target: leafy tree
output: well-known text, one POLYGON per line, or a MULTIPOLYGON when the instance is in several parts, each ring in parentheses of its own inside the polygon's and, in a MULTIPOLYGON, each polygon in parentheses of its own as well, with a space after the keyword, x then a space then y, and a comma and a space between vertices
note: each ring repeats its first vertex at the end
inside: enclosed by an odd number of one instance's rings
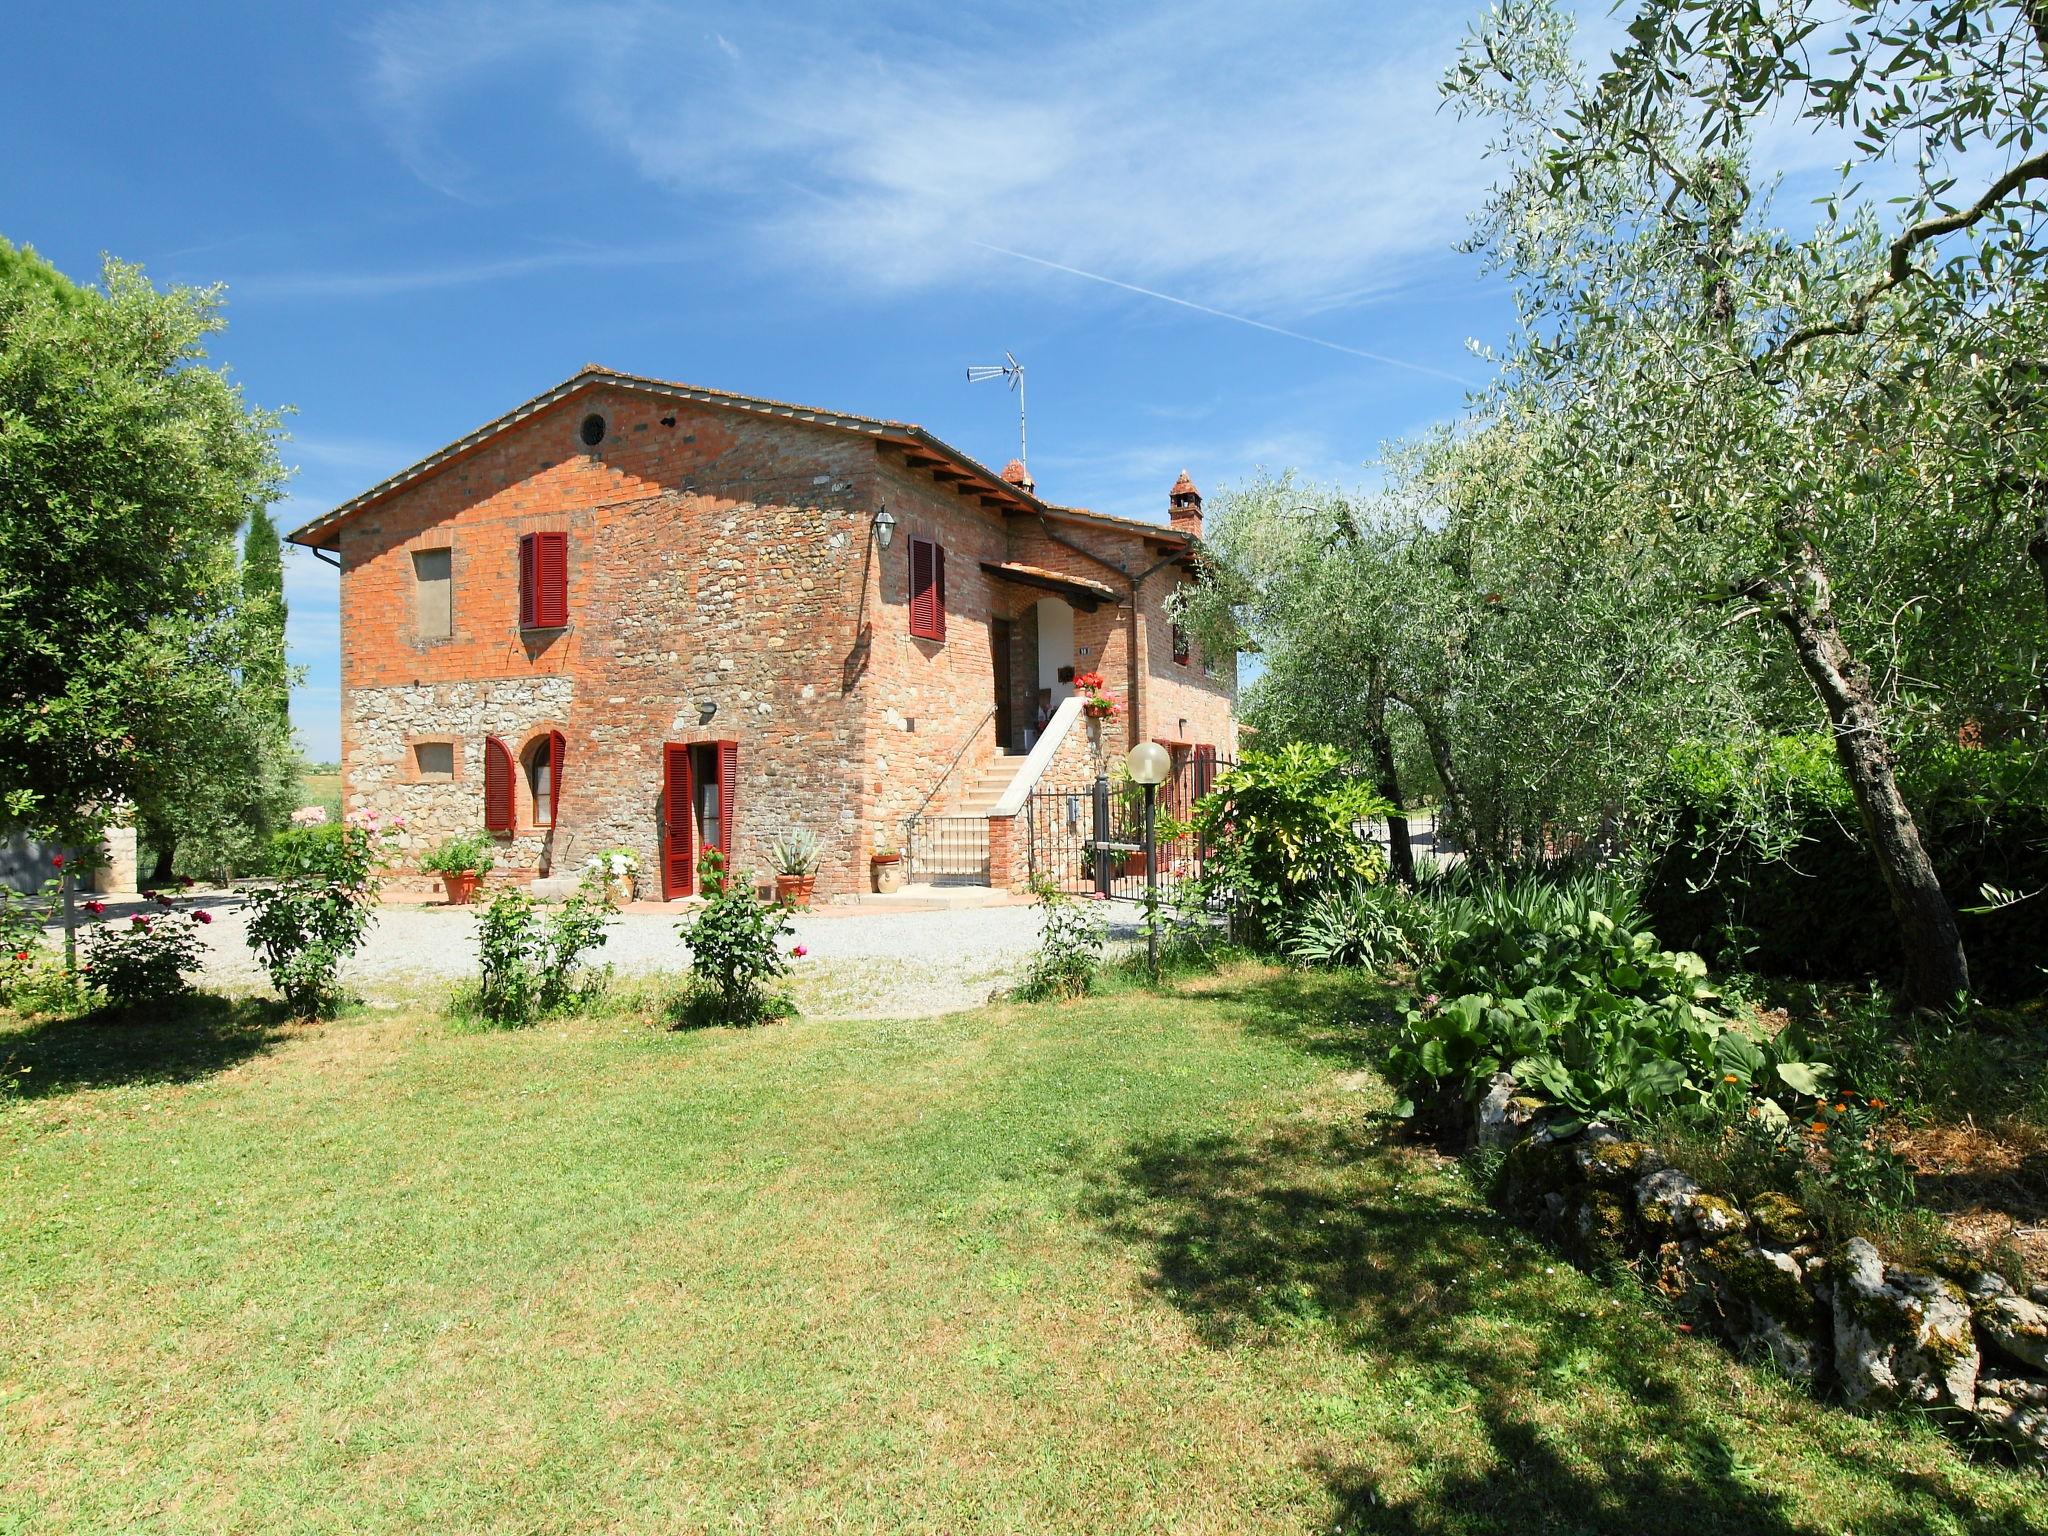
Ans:
POLYGON ((204 366, 203 338, 221 327, 218 290, 155 289, 134 266, 108 260, 98 289, 74 285, 32 252, 0 242, 0 584, 0 817, 80 840, 94 835, 118 802, 150 794, 170 755, 206 745, 227 714, 244 659, 234 535, 280 488, 276 417, 247 406, 222 371, 204 366))
POLYGON ((1758 646, 1760 676, 1780 679, 1793 667, 1827 722, 1888 892, 1917 1001, 1944 1004, 1969 984, 1954 917, 1898 778, 1897 759, 1915 740, 1988 715, 2005 730, 2036 730, 2042 586, 2018 580, 2041 551, 2044 457, 2038 408, 2041 260, 2032 187, 2048 170, 2033 141, 2041 122, 2042 6, 1887 0, 1638 0, 1627 44, 1590 84, 1571 59, 1569 22, 1549 0, 1518 0, 1489 14, 1448 82, 1454 102, 1500 122, 1506 168, 1475 238, 1514 279, 1523 314, 1518 341, 1481 411, 1491 433, 1550 435, 1531 485, 1533 505, 1596 522, 1569 549, 1626 548, 1681 628, 1709 610, 1735 626, 1761 619, 1782 637, 1775 655, 1758 646), (1918 149, 1917 191, 1892 215, 1843 195, 1803 234, 1778 223, 1748 164, 1752 134, 1779 111, 1849 133, 1852 158, 1868 171, 1906 143, 1918 149), (1940 631, 1985 632, 2004 634, 2005 667, 1971 666, 1940 631), (1980 185, 1954 198, 1963 160, 1992 162, 1980 185))
POLYGON ((289 693, 292 679, 286 652, 287 605, 284 593, 284 572, 281 539, 267 508, 259 506, 251 512, 242 547, 241 596, 245 630, 245 657, 242 672, 243 681, 289 729, 289 693))

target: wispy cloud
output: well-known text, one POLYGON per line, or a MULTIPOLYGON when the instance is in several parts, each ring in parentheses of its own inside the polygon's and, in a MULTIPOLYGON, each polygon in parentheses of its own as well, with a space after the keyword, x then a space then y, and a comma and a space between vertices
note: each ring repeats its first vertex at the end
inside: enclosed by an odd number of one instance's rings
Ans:
POLYGON ((1321 338, 1183 298, 1004 247, 972 241, 982 249, 1217 318, 1362 359, 1404 369, 1457 384, 1472 386, 1475 381, 1428 366, 1321 338))
POLYGON ((503 256, 382 270, 349 269, 251 275, 240 279, 232 286, 239 297, 271 300, 376 297, 460 287, 566 269, 611 269, 675 265, 687 253, 679 247, 614 248, 571 246, 503 256))
POLYGON ((1478 129, 1437 111, 1435 84, 1463 20, 1428 10, 1366 16, 1337 0, 1286 0, 1250 9, 1216 0, 1098 15, 1056 7, 999 18, 975 8, 900 5, 795 18, 783 9, 707 4, 684 13, 643 0, 577 7, 443 0, 390 13, 369 30, 371 95, 396 152, 422 179, 462 196, 478 192, 487 136, 466 137, 464 110, 481 90, 515 80, 536 109, 559 111, 646 178, 735 214, 769 259, 882 288, 991 281, 977 245, 1041 253, 1044 261, 1214 310, 1292 317, 1393 293, 1450 246, 1485 180, 1478 129))

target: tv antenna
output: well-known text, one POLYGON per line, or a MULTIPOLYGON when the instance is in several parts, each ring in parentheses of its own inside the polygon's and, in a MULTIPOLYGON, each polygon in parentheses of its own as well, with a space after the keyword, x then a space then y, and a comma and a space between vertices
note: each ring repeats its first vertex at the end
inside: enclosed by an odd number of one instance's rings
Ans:
POLYGON ((1004 365, 974 365, 967 368, 968 382, 978 382, 999 378, 1005 379, 1009 388, 1017 394, 1019 410, 1019 464, 1028 464, 1026 449, 1025 368, 1010 352, 1006 351, 1004 365))

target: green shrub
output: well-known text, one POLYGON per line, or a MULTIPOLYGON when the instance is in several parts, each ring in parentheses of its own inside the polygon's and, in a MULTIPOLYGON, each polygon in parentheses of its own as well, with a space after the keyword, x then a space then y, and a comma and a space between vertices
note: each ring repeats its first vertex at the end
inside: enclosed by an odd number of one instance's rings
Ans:
POLYGON ((576 1011, 603 987, 604 977, 585 968, 584 955, 606 943, 611 907, 578 894, 546 917, 526 892, 509 889, 495 896, 478 923, 480 978, 474 992, 457 1005, 498 1026, 525 1026, 547 1016, 576 1011))
POLYGON ((1077 899, 1043 875, 1033 885, 1041 917, 1041 938, 1013 995, 1020 1001, 1065 1001, 1085 996, 1094 988, 1103 963, 1105 923, 1095 898, 1077 899))
MULTIPOLYGON (((1648 870, 1643 903, 1660 932, 1724 965, 1797 978, 1898 981, 1901 968, 1896 932, 1881 875, 1868 851, 1849 788, 1825 736, 1798 736, 1761 742, 1692 746, 1676 753, 1657 790, 1674 835, 1648 870)), ((1903 769, 1904 789, 1958 919, 1977 995, 1994 1000, 2039 995, 2048 981, 2048 893, 2048 866, 2048 757, 2035 750, 1942 748, 1917 754, 1903 769), (1987 885, 2027 898, 2003 905, 1982 898, 1987 885)))
POLYGON ((1448 899, 1437 912, 1434 958, 1397 1026, 1388 1075, 1410 1095, 1446 1092, 1470 1099, 1503 1070, 1566 1110, 1561 1130, 1594 1118, 1638 1126, 1661 1115, 1687 1112, 1726 1122, 1754 1117, 1775 1130, 1792 1123, 1791 1108, 1823 1092, 1829 1069, 1811 1060, 1796 1029, 1768 1041, 1753 1038, 1718 1010, 1699 956, 1660 948, 1654 934, 1639 927, 1626 888, 1594 876, 1560 882, 1524 881, 1448 899))
POLYGON ((204 911, 182 912, 175 909, 167 897, 158 896, 161 910, 110 921, 100 914, 85 938, 81 973, 88 989, 113 1007, 124 1009, 160 1006, 186 996, 192 991, 189 975, 203 964, 204 945, 198 928, 212 919, 204 911))
POLYGON ((1231 916, 1235 937, 1254 948, 1275 949, 1284 941, 1294 917, 1316 893, 1384 878, 1385 861, 1365 835, 1366 824, 1389 808, 1364 782, 1348 772, 1335 748, 1292 743, 1275 750, 1248 751, 1237 765, 1223 773, 1195 808, 1194 827, 1209 849, 1199 886, 1205 899, 1231 916))
POLYGON ((472 873, 480 876, 489 873, 496 865, 490 837, 481 832, 454 835, 444 839, 421 859, 419 867, 425 873, 459 874, 472 873))
POLYGON ((238 889, 253 911, 246 936, 275 988, 295 1015, 304 1018, 324 1017, 336 1011, 344 1000, 338 981, 340 967, 359 948, 371 924, 380 884, 377 873, 390 840, 371 815, 339 825, 295 829, 279 834, 272 842, 274 880, 238 889))
POLYGON ((785 905, 756 901, 745 872, 728 873, 721 853, 707 849, 698 862, 699 884, 707 902, 694 919, 685 919, 677 928, 691 949, 692 984, 679 1010, 684 1023, 747 1026, 795 1015, 795 1006, 786 994, 771 990, 771 984, 789 971, 789 959, 804 953, 799 945, 787 956, 779 945, 794 932, 785 905))
POLYGON ((1418 958, 1417 936, 1427 930, 1428 917, 1422 904, 1395 885, 1354 883, 1312 896, 1292 928, 1286 951, 1299 963, 1334 968, 1375 968, 1418 958))

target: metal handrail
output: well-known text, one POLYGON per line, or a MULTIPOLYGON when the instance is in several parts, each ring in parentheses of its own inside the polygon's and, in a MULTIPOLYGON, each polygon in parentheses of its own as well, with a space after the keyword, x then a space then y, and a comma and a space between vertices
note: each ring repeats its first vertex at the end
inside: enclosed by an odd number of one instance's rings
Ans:
POLYGON ((906 828, 918 820, 950 779, 960 761, 978 737, 981 731, 996 715, 999 706, 992 705, 964 738, 956 753, 923 801, 905 820, 906 828))

